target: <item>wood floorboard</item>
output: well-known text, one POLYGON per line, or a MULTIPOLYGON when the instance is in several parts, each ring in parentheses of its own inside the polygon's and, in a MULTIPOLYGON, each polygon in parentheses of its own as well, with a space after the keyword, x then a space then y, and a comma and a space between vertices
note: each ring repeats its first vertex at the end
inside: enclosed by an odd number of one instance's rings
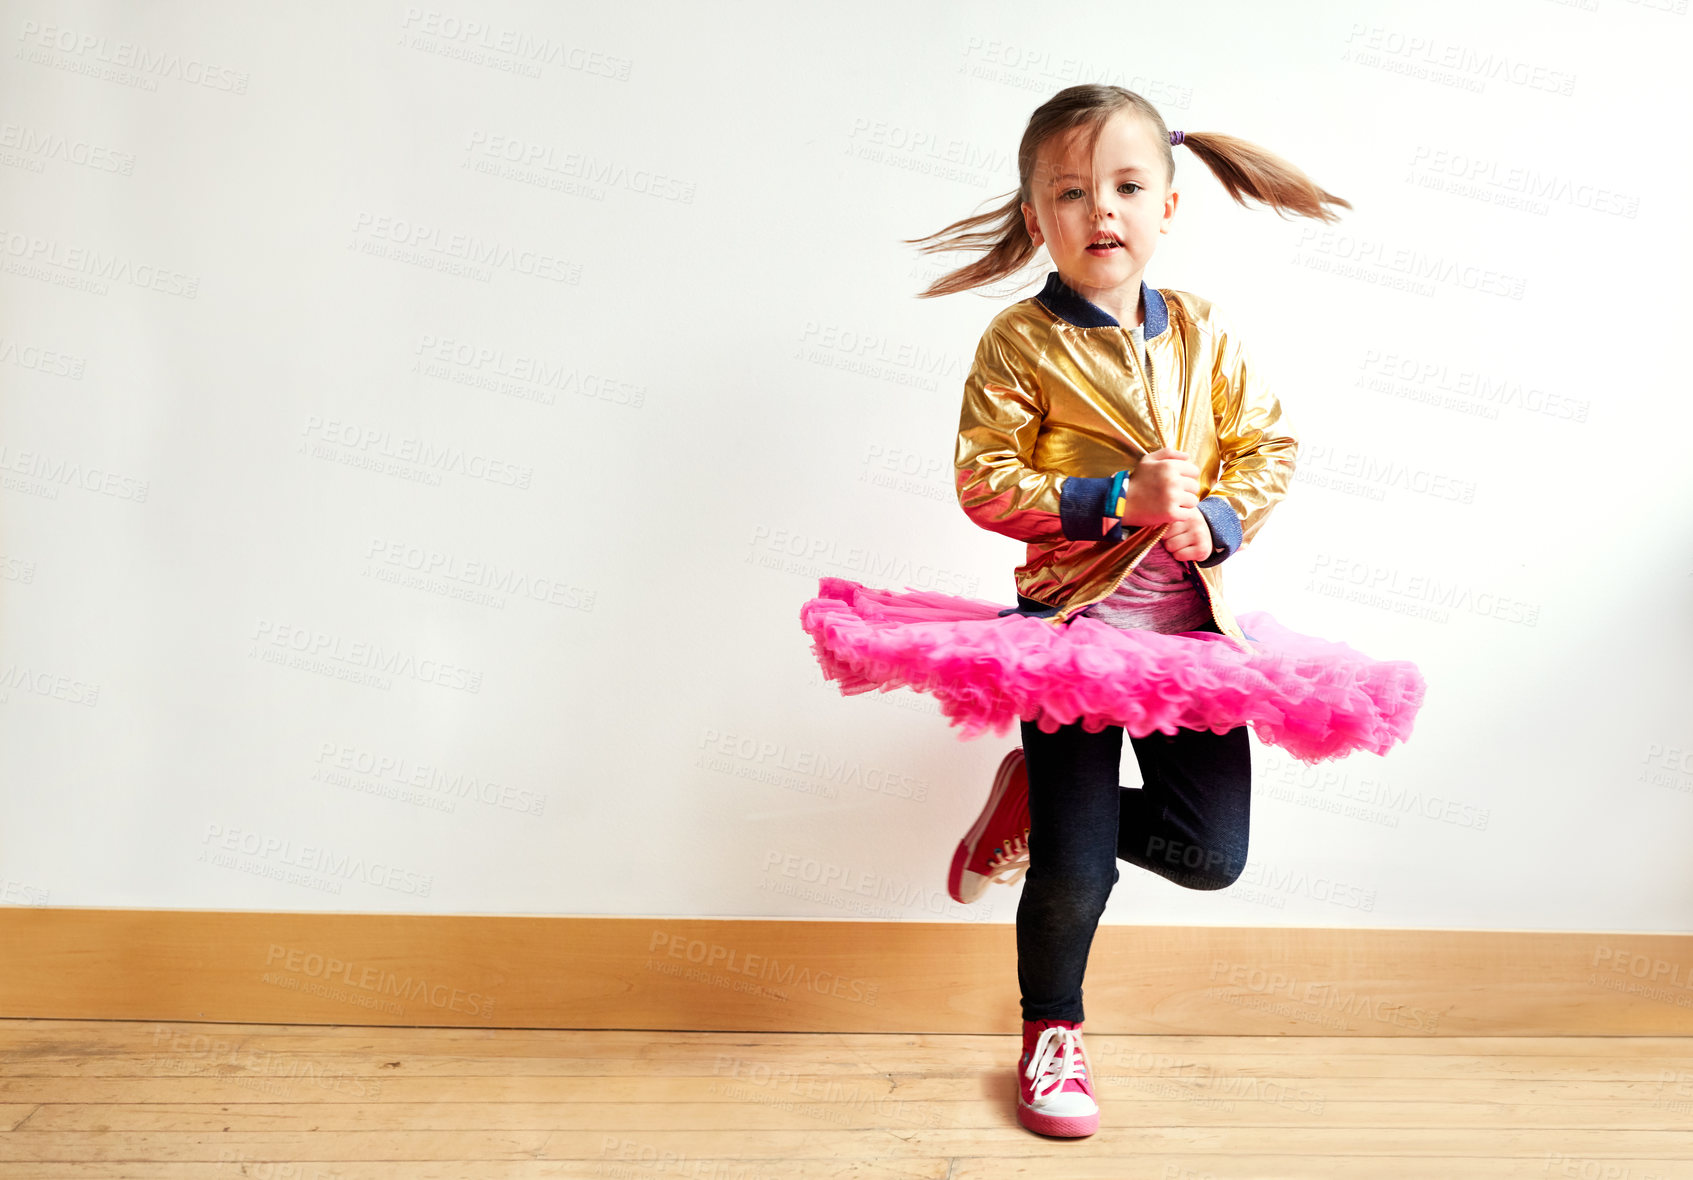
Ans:
POLYGON ((1693 1037, 1487 1037, 1101 1036, 1087 1038, 1102 1110, 1100 1132, 1079 1140, 1044 1139, 1020 1128, 1013 1113, 1015 1036, 804 1033, 738 1033, 201 1024, 110 1021, 0 1020, 0 1180, 253 1177, 257 1180, 442 1180, 592 1176, 595 1180, 1060 1180, 1493 1180, 1570 1177, 1580 1180, 1693 1180, 1693 1037))

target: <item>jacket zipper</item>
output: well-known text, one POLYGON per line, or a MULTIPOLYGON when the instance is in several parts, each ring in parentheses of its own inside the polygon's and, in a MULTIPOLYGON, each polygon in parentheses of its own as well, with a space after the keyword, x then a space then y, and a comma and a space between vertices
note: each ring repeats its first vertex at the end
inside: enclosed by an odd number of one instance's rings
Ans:
MULTIPOLYGON (((1126 351, 1132 368, 1141 376, 1147 392, 1154 423, 1161 445, 1170 446, 1149 362, 1142 370, 1131 338, 1125 330, 1123 335, 1128 345, 1126 351)), ((1050 619, 1054 626, 1064 625, 1076 614, 1110 596, 1128 575, 1162 539, 1169 527, 1167 523, 1160 526, 1151 543, 1125 569, 1117 581, 1103 593, 1090 601, 1065 607, 1050 619)), ((1206 590, 1208 605, 1215 621, 1215 609, 1206 590)))
MULTIPOLYGON (((1217 612, 1215 599, 1209 584, 1200 572, 1196 563, 1189 561, 1183 563, 1188 566, 1194 581, 1198 582, 1206 599, 1207 605, 1213 624, 1220 628, 1220 624, 1217 619, 1217 612)), ((1156 421, 1159 425, 1161 439, 1170 437, 1164 433, 1159 401, 1156 396, 1156 392, 1152 382, 1152 374, 1150 363, 1146 367, 1146 379, 1149 391, 1152 397, 1152 406, 1156 421)), ((1246 647, 1246 642, 1232 635, 1229 638, 1235 642, 1237 646, 1246 647)), ((1160 539, 1169 526, 1165 525, 1161 530, 1159 535, 1160 539)), ((1179 437, 1173 441, 1169 441, 1165 444, 1174 447, 1174 442, 1179 441, 1179 437)), ((1178 411, 1178 420, 1177 427, 1179 431, 1181 412, 1178 411)), ((1135 353, 1131 341, 1130 354, 1135 353)), ((1108 590, 1106 597, 1112 592, 1108 590)), ((1185 407, 1185 393, 1184 395, 1184 409, 1185 407)), ((1238 621, 1235 626, 1238 628, 1238 621)), ((1133 564, 1138 564, 1138 560, 1133 564)), ((1129 568, 1133 569, 1134 565, 1129 568)))
MULTIPOLYGON (((1111 595, 1128 575, 1162 539, 1169 527, 1168 523, 1160 526, 1151 543, 1125 570, 1116 583, 1099 596, 1085 603, 1070 605, 1048 619, 1055 626, 1065 625, 1074 615, 1111 595)), ((1150 364, 1144 367, 1143 379, 1147 389, 1154 422, 1162 441, 1169 445, 1150 364)), ((1192 569, 1193 575, 1202 588, 1213 623, 1221 627, 1216 618, 1216 604, 1209 585, 1192 562, 1186 562, 1192 569)), ((1127 351, 1133 368, 1140 369, 1131 338, 1127 351)), ((1240 647, 1248 646, 1242 640, 1229 636, 1240 647)))

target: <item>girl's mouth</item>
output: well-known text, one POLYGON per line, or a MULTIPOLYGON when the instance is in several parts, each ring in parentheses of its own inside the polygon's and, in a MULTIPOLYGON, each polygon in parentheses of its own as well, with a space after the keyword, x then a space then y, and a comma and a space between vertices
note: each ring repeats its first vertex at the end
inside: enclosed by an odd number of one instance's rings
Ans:
POLYGON ((1120 244, 1114 241, 1108 241, 1097 242, 1092 244, 1087 247, 1087 252, 1096 255, 1102 255, 1121 248, 1120 244))

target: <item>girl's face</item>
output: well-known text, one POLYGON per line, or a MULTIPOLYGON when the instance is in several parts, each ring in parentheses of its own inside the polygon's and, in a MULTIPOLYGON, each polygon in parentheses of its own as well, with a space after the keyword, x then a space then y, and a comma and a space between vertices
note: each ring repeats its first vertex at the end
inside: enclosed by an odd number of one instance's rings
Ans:
POLYGON ((1087 159, 1083 127, 1041 144, 1030 180, 1031 201, 1021 203, 1027 229, 1036 246, 1045 245, 1060 276, 1083 295, 1109 291, 1121 299, 1137 298, 1141 277, 1162 233, 1166 233, 1178 201, 1178 192, 1166 187, 1162 150, 1149 123, 1130 109, 1113 114, 1100 131, 1092 160, 1087 159))

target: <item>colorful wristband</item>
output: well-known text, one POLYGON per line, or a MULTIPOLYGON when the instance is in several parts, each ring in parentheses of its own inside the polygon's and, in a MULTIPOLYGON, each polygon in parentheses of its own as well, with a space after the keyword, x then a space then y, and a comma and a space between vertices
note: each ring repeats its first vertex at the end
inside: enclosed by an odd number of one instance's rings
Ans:
POLYGON ((1107 514, 1116 518, 1120 518, 1126 509, 1124 487, 1128 477, 1128 471, 1117 471, 1113 477, 1106 496, 1107 514))

